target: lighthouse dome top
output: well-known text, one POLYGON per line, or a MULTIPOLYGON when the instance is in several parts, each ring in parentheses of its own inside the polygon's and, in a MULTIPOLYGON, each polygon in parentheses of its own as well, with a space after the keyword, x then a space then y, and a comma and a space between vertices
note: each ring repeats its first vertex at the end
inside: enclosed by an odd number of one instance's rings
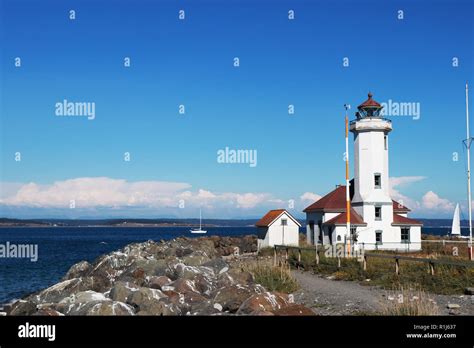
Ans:
POLYGON ((358 110, 359 110, 356 114, 357 118, 372 117, 381 117, 380 113, 383 107, 378 102, 373 99, 372 100, 373 95, 370 91, 368 94, 368 99, 358 106, 358 110))

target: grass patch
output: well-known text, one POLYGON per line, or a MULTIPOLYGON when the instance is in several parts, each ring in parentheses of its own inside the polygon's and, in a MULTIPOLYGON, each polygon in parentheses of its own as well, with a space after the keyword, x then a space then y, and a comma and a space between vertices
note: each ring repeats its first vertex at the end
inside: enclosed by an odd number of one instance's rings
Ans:
POLYGON ((399 291, 395 292, 388 296, 386 301, 383 306, 382 315, 395 316, 416 316, 439 315, 439 309, 435 302, 422 290, 412 290, 401 288, 399 291))
MULTIPOLYGON (((326 258, 323 253, 320 253, 320 263, 316 264, 314 252, 308 251, 303 251, 301 257, 301 261, 300 265, 306 270, 311 270, 315 273, 328 276, 332 276, 337 280, 343 280, 360 281, 365 285, 369 284, 376 285, 388 290, 396 290, 407 287, 420 289, 420 291, 425 291, 440 294, 463 294, 466 287, 474 287, 474 268, 468 268, 452 266, 445 266, 437 265, 434 276, 428 273, 428 265, 424 263, 400 260, 400 275, 395 274, 395 261, 390 259, 368 258, 367 271, 364 271, 360 262, 355 259, 341 259, 341 267, 338 268, 337 258, 326 258), (370 279, 370 282, 366 282, 365 279, 370 279)), ((297 253, 289 253, 289 260, 291 266, 297 266, 297 253)), ((459 261, 459 259, 439 256, 438 259, 446 259, 459 261)))
POLYGON ((260 284, 270 291, 276 291, 286 293, 292 293, 298 289, 298 284, 296 280, 292 276, 288 267, 280 266, 276 267, 265 263, 258 263, 253 265, 248 268, 248 271, 252 273, 255 279, 255 282, 260 284))

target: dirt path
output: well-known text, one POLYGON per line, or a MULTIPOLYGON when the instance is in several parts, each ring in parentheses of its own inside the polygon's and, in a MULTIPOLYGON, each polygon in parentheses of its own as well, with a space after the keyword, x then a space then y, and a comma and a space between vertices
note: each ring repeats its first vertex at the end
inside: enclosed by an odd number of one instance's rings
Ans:
MULTIPOLYGON (((301 287, 298 291, 294 293, 295 302, 303 304, 311 308, 319 315, 352 315, 375 314, 381 311, 384 306, 391 301, 396 301, 395 297, 393 292, 389 292, 373 286, 363 286, 356 282, 348 281, 337 281, 328 279, 308 272, 300 271, 292 271, 293 276, 297 279, 301 287)), ((460 295, 439 295, 429 294, 430 298, 435 301, 439 309, 439 314, 444 315, 474 315, 474 296, 460 295), (453 307, 459 304, 459 308, 447 308, 449 303, 453 307)))

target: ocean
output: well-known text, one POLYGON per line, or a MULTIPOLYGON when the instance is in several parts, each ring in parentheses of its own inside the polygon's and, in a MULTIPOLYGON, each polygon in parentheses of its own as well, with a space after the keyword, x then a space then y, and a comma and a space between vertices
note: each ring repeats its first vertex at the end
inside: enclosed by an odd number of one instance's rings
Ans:
MULTIPOLYGON (((38 244, 38 260, 33 262, 25 258, 0 258, 0 304, 9 302, 57 283, 65 274, 72 265, 80 261, 85 260, 92 262, 98 257, 121 248, 130 243, 151 240, 169 240, 180 236, 195 237, 204 236, 191 234, 188 227, 159 227, 155 228, 129 227, 44 227, 38 228, 24 227, 20 228, 0 228, 0 244, 4 245, 8 242, 12 244, 38 244)), ((207 227, 208 235, 233 236, 257 234, 257 229, 253 227, 207 227)), ((422 229, 422 233, 437 235, 445 235, 449 233, 450 227, 431 227, 422 229)), ((462 228, 462 235, 468 235, 468 229, 462 228)), ((301 229, 302 234, 305 229, 301 229)))
MULTIPOLYGON (((144 227, 54 227, 50 228, 46 227, 36 228, 23 227, 19 228, 0 228, 0 244, 38 244, 38 260, 33 262, 26 258, 0 258, 0 304, 5 303, 50 286, 58 282, 73 264, 83 260, 91 262, 101 255, 114 251, 134 242, 143 242, 149 240, 169 240, 180 236, 199 237, 204 235, 191 234, 188 227, 144 227)), ((207 235, 238 236, 256 234, 256 227, 206 227, 207 235)))

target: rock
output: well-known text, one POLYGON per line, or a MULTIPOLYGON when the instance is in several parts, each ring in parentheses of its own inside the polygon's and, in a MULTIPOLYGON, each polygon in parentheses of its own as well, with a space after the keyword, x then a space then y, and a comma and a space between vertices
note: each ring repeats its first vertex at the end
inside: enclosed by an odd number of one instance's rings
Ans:
POLYGON ((215 274, 220 274, 220 271, 224 269, 225 268, 229 269, 229 265, 221 258, 215 258, 203 264, 202 265, 202 266, 209 267, 213 269, 215 274))
POLYGON ((171 283, 172 281, 171 279, 165 276, 151 276, 146 279, 148 287, 156 289, 160 289, 164 286, 171 283))
POLYGON ((108 290, 109 290, 112 285, 112 281, 110 279, 96 276, 89 276, 80 278, 79 277, 80 281, 75 291, 83 291, 90 290, 98 292, 104 292, 108 290))
POLYGON ((209 267, 201 266, 193 266, 187 265, 183 263, 177 263, 173 265, 174 270, 174 274, 171 278, 175 280, 180 279, 178 278, 192 280, 199 274, 201 274, 208 279, 214 278, 215 276, 213 269, 209 267))
POLYGON ((122 302, 126 302, 127 298, 135 291, 139 290, 139 287, 134 284, 129 282, 117 281, 111 289, 109 293, 109 296, 112 300, 122 302))
POLYGON ((36 312, 36 308, 37 308, 36 304, 30 301, 22 300, 20 300, 14 303, 13 303, 8 315, 17 316, 31 315, 36 312))
POLYGON ((194 281, 187 279, 182 279, 180 278, 173 282, 168 285, 173 288, 173 290, 179 293, 185 294, 188 293, 199 293, 199 290, 197 289, 194 281))
POLYGON ((452 303, 454 304, 449 303, 447 306, 448 309, 458 309, 461 307, 459 306, 461 305, 457 304, 452 303))
POLYGON ((165 299, 160 299, 162 300, 150 302, 152 303, 144 309, 137 312, 137 315, 145 315, 166 316, 170 316, 181 315, 181 310, 177 304, 169 302, 165 299))
POLYGON ((152 309, 155 302, 158 302, 160 299, 168 297, 164 293, 157 289, 146 288, 142 287, 135 291, 130 294, 127 299, 126 303, 130 305, 135 308, 136 312, 144 311, 151 312, 152 309))
POLYGON ((109 299, 102 301, 95 301, 84 303, 76 303, 70 307, 67 313, 69 315, 134 315, 134 311, 132 307, 124 303, 110 300, 109 299))
POLYGON ((160 276, 165 275, 168 265, 166 261, 162 259, 158 260, 154 259, 146 260, 148 259, 136 259, 130 267, 131 270, 136 269, 142 269, 145 273, 146 276, 160 276))
POLYGON ((209 296, 216 288, 216 286, 212 278, 203 274, 198 274, 194 279, 195 286, 198 291, 202 294, 209 296))
POLYGON ((66 280, 56 284, 36 294, 29 296, 28 299, 30 299, 37 304, 43 303, 47 303, 58 302, 76 292, 81 291, 82 279, 80 278, 74 278, 72 279, 66 280))
POLYGON ((188 255, 183 258, 183 261, 186 265, 191 266, 199 266, 210 261, 210 258, 205 255, 201 254, 203 253, 193 252, 193 254, 188 255))
POLYGON ((91 290, 86 290, 88 291, 79 292, 63 299, 59 302, 60 304, 71 305, 69 304, 82 303, 86 303, 94 301, 106 301, 107 299, 104 295, 104 294, 96 292, 91 290))
POLYGON ((237 314, 249 314, 256 311, 268 311, 272 312, 282 308, 288 306, 288 301, 284 297, 277 293, 266 292, 262 294, 253 295, 242 303, 237 312, 237 314))
POLYGON ((67 280, 75 278, 79 278, 85 276, 92 270, 92 266, 89 262, 85 261, 80 261, 82 262, 77 263, 71 267, 63 278, 63 280, 67 280))
POLYGON ((180 258, 186 256, 193 253, 193 250, 189 248, 178 248, 177 250, 176 248, 175 255, 180 258))
POLYGON ((316 315, 312 310, 300 304, 291 304, 291 305, 284 307, 281 308, 273 311, 273 315, 274 314, 278 316, 312 316, 316 315))
POLYGON ((294 299, 289 296, 277 293, 269 293, 260 285, 256 284, 253 275, 245 269, 247 259, 236 254, 252 252, 256 250, 256 237, 231 237, 207 236, 200 238, 178 238, 168 241, 136 243, 129 244, 121 250, 101 256, 91 264, 86 261, 79 262, 70 268, 61 282, 4 308, 0 308, 0 312, 16 315, 43 315, 47 316, 72 315, 227 315, 233 314, 254 315, 309 315, 308 310, 301 306, 293 306, 294 299), (218 255, 229 255, 222 258, 218 255))
POLYGON ((272 312, 263 310, 257 310, 252 312, 248 315, 255 316, 272 316, 276 315, 272 312))
POLYGON ((123 252, 118 251, 101 257, 92 265, 92 270, 88 274, 88 276, 95 276, 101 278, 105 278, 110 280, 114 280, 117 275, 121 273, 118 271, 123 269, 130 264, 132 258, 127 254, 123 252))
POLYGON ((64 316, 64 314, 58 311, 51 308, 46 307, 45 308, 41 308, 35 313, 31 315, 35 316, 64 316))
POLYGON ((465 294, 468 295, 474 295, 474 287, 469 287, 465 289, 465 294))
POLYGON ((256 293, 256 291, 248 286, 236 285, 232 285, 218 290, 214 297, 214 302, 221 304, 224 311, 229 311, 227 312, 233 313, 237 312, 237 311, 244 301, 256 293))
POLYGON ((188 312, 185 313, 188 315, 212 315, 216 314, 221 313, 214 305, 212 301, 210 300, 202 299, 204 300, 198 301, 192 305, 188 312))
POLYGON ((228 271, 228 273, 233 279, 236 283, 245 285, 246 284, 253 284, 254 282, 254 278, 252 274, 250 272, 241 270, 242 269, 232 269, 228 271))

